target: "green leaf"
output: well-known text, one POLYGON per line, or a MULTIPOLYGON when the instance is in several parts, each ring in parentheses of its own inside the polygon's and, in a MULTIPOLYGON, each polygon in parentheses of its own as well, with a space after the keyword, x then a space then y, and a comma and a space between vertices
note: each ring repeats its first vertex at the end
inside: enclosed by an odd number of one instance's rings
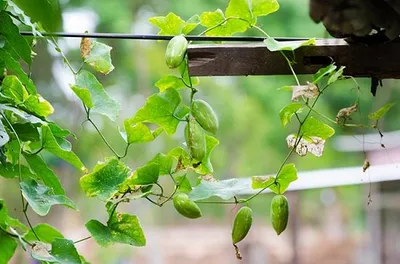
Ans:
POLYGON ((97 71, 104 74, 108 74, 115 68, 112 64, 111 57, 111 53, 112 47, 109 46, 105 44, 95 41, 93 41, 90 47, 90 51, 88 55, 84 57, 84 62, 91 66, 97 71))
POLYGON ((265 38, 264 42, 269 50, 272 52, 277 51, 285 51, 285 50, 289 51, 293 51, 303 46, 315 45, 315 40, 314 38, 304 41, 276 41, 274 38, 270 37, 266 39, 265 38))
POLYGON ((159 87, 159 91, 162 92, 170 88, 178 89, 186 87, 185 86, 185 85, 182 80, 182 79, 176 76, 172 75, 165 75, 159 80, 155 83, 155 85, 158 89, 159 87))
POLYGON ((34 233, 35 232, 36 234, 42 242, 50 244, 56 239, 59 238, 61 239, 64 238, 60 231, 53 227, 48 224, 44 223, 38 225, 33 228, 33 231, 29 229, 28 233, 23 236, 24 239, 30 242, 38 241, 34 233))
POLYGON ((323 68, 319 69, 317 73, 313 75, 312 82, 312 83, 316 84, 324 77, 330 74, 334 71, 336 70, 337 66, 333 64, 331 64, 323 68))
POLYGON ((8 235, 4 232, 1 229, 0 231, 0 264, 5 264, 9 263, 10 260, 14 254, 17 247, 17 243, 15 239, 8 235))
POLYGON ((48 187, 44 185, 38 183, 32 179, 20 183, 22 193, 24 197, 31 207, 38 215, 42 216, 47 215, 50 210, 51 206, 56 205, 63 205, 72 209, 76 209, 75 203, 67 197, 63 195, 55 195, 53 191, 48 187))
POLYGON ((251 180, 252 180, 252 188, 255 189, 260 189, 269 187, 274 183, 275 179, 273 176, 253 176, 251 180))
POLYGON ((77 86, 74 85, 70 87, 78 97, 83 103, 84 105, 90 109, 94 107, 93 100, 92 102, 92 97, 90 91, 86 88, 81 88, 77 86))
POLYGON ((20 81, 25 85, 27 89, 30 94, 37 94, 36 89, 32 81, 26 74, 17 60, 16 60, 7 52, 4 49, 0 48, 0 61, 4 62, 7 69, 17 75, 20 81))
POLYGON ((43 182, 47 187, 51 188, 54 192, 56 194, 64 195, 65 193, 60 181, 56 175, 54 173, 47 165, 42 158, 38 155, 32 155, 25 153, 23 153, 25 159, 29 165, 30 167, 35 173, 43 182))
POLYGON ((92 173, 84 175, 80 180, 80 184, 82 188, 88 197, 96 197, 102 200, 108 200, 118 190, 118 186, 124 182, 127 178, 130 170, 125 164, 119 161, 115 157, 107 160, 103 163, 98 163, 94 168, 92 173))
POLYGON ((291 182, 297 180, 297 171, 295 166, 292 162, 291 164, 285 164, 276 178, 276 184, 275 184, 270 187, 269 188, 274 192, 278 194, 283 194, 287 189, 291 182))
POLYGON ((226 22, 232 25, 233 26, 231 27, 235 29, 235 32, 231 32, 233 33, 246 31, 250 26, 252 24, 256 23, 256 17, 253 16, 251 8, 251 1, 247 0, 230 0, 227 8, 225 12, 225 16, 228 17, 238 17, 247 21, 237 20, 230 20, 226 22))
POLYGON ((128 180, 130 186, 131 185, 147 185, 152 184, 157 182, 160 174, 159 171, 159 165, 154 163, 150 163, 142 167, 137 168, 137 170, 133 173, 133 177, 132 178, 128 180))
POLYGON ((6 6, 7 2, 4 0, 0 0, 0 10, 3 10, 6 6))
POLYGON ((335 131, 333 128, 326 124, 311 116, 311 117, 307 118, 301 129, 301 133, 306 137, 318 137, 322 139, 326 139, 334 135, 335 131))
POLYGON ((186 35, 193 31, 199 24, 200 22, 200 17, 197 15, 193 15, 192 17, 188 19, 185 23, 185 25, 182 30, 182 34, 186 35))
POLYGON ((33 1, 29 0, 13 0, 14 3, 25 12, 25 14, 31 18, 33 22, 40 22, 43 27, 48 31, 55 31, 61 28, 62 23, 61 10, 60 5, 58 0, 37 0, 33 1))
POLYGON ((388 103, 386 104, 375 112, 369 114, 368 117, 369 119, 373 120, 377 120, 384 116, 395 104, 396 103, 388 103))
MULTIPOLYGON (((6 178, 10 178, 8 179, 19 177, 20 169, 18 165, 13 165, 12 163, 6 162, 8 163, 4 163, 0 164, 0 176, 6 178)), ((30 172, 29 168, 23 165, 21 165, 21 175, 22 179, 34 178, 34 175, 30 172)))
POLYGON ((51 245, 51 251, 49 246, 42 242, 36 242, 32 248, 31 255, 34 259, 46 262, 54 262, 62 264, 82 264, 81 258, 76 249, 73 241, 62 238, 55 238, 51 245))
POLYGON ((29 141, 32 143, 39 143, 40 145, 40 138, 38 130, 38 128, 31 123, 26 123, 22 124, 18 123, 14 123, 13 126, 14 129, 19 137, 20 141, 29 141))
POLYGON ((279 5, 276 0, 230 0, 227 8, 225 14, 219 9, 213 12, 205 12, 200 15, 200 24, 211 30, 206 32, 206 35, 211 36, 229 36, 235 33, 246 31, 251 25, 255 25, 257 21, 257 16, 265 16, 279 9, 279 5))
POLYGON ((149 18, 149 22, 159 28, 160 30, 157 35, 174 35, 174 36, 182 34, 187 34, 189 33, 197 27, 198 23, 198 17, 196 16, 191 17, 186 23, 182 18, 173 13, 170 13, 166 15, 168 16, 161 16, 153 17, 149 18))
POLYGON ((1 93, 6 96, 12 99, 15 103, 19 104, 21 103, 28 98, 29 95, 25 88, 17 76, 13 75, 7 75, 3 80, 1 88, 1 93))
POLYGON ((58 126, 58 124, 50 122, 48 125, 52 132, 55 137, 66 137, 71 135, 76 138, 76 136, 69 131, 70 130, 64 129, 58 126))
POLYGON ((70 240, 61 238, 55 238, 53 242, 52 243, 50 254, 54 258, 57 263, 64 264, 81 264, 81 259, 74 245, 74 242, 70 240))
POLYGON ((182 192, 188 192, 192 191, 192 187, 190 182, 185 173, 184 175, 176 176, 174 177, 176 182, 177 182, 177 185, 179 185, 179 191, 182 192))
POLYGON ((0 11, 0 33, 5 39, 5 44, 4 49, 8 50, 12 52, 12 54, 17 54, 18 57, 13 57, 16 59, 20 58, 25 61, 29 66, 32 62, 31 55, 31 49, 26 39, 19 34, 19 30, 17 26, 13 22, 10 16, 4 11, 0 11))
MULTIPOLYGON (((89 103, 90 105, 84 104, 89 108, 91 112, 95 112, 106 116, 113 121, 115 121, 118 114, 120 110, 120 106, 118 102, 108 96, 100 82, 99 82, 94 75, 89 72, 85 71, 81 71, 76 78, 76 85, 73 87, 77 87, 80 89, 87 89, 91 95, 91 101, 92 105, 89 103)), ((91 102, 87 100, 83 103, 91 102)))
POLYGON ((146 122, 154 123, 158 125, 164 129, 166 133, 170 135, 174 134, 180 121, 177 118, 181 119, 188 114, 189 110, 188 106, 181 106, 181 97, 179 93, 174 89, 167 89, 166 91, 152 95, 153 96, 148 97, 144 106, 138 110, 136 114, 128 121, 133 123, 146 122))
POLYGON ((142 123, 132 124, 130 119, 126 119, 124 122, 124 127, 126 132, 121 134, 126 141, 126 142, 130 144, 139 143, 143 143, 150 142, 154 140, 161 134, 163 130, 161 128, 155 129, 157 130, 151 131, 150 129, 147 125, 142 123))
POLYGON ((205 27, 209 29, 205 34, 205 35, 210 36, 231 36, 235 31, 235 30, 231 23, 225 22, 224 22, 226 18, 222 10, 218 9, 216 11, 212 12, 203 12, 200 17, 200 24, 205 27))
POLYGON ((31 112, 35 113, 37 116, 46 117, 54 113, 54 109, 51 104, 42 97, 40 95, 36 94, 37 95, 30 95, 25 101, 23 105, 26 108, 31 112))
POLYGON ((4 146, 6 151, 5 150, 5 154, 6 156, 8 161, 15 165, 20 162, 19 161, 20 151, 19 151, 21 146, 20 146, 19 142, 15 139, 10 141, 4 146))
POLYGON ((137 216, 125 214, 118 213, 116 212, 106 226, 96 220, 91 220, 86 223, 86 227, 90 233, 96 241, 100 246, 105 247, 109 246, 115 243, 129 244, 129 245, 141 247, 146 245, 146 239, 137 216))
POLYGON ((41 124, 43 125, 47 123, 46 122, 35 116, 27 113, 16 108, 0 104, 0 111, 9 111, 15 114, 20 120, 16 120, 16 122, 24 123, 41 124))
POLYGON ((276 12, 279 8, 279 3, 275 0, 252 0, 252 10, 253 16, 265 16, 271 13, 276 12))
POLYGON ((206 144, 206 152, 204 157, 200 164, 201 165, 196 168, 195 169, 196 172, 200 174, 206 174, 213 173, 213 167, 211 161, 211 155, 213 150, 219 145, 219 141, 215 137, 208 135, 205 136, 206 144))
POLYGON ((148 162, 148 166, 150 164, 155 164, 158 166, 159 170, 159 175, 167 175, 171 173, 171 171, 173 163, 173 157, 169 155, 166 155, 162 153, 158 153, 153 159, 148 162))
POLYGON ((342 78, 343 76, 343 72, 345 68, 345 66, 341 66, 337 71, 332 74, 331 75, 328 80, 327 85, 329 85, 337 81, 337 80, 342 78))
POLYGON ((200 184, 193 189, 189 194, 189 198, 194 201, 203 200, 215 196, 219 197, 224 200, 228 200, 232 198, 237 195, 241 194, 241 191, 250 189, 249 184, 245 182, 238 179, 228 179, 230 180, 214 181, 208 181, 202 180, 200 184))
MULTIPOLYGON (((23 232, 27 232, 28 230, 28 228, 17 219, 15 218, 10 217, 8 214, 8 210, 3 200, 0 199, 0 229, 6 230, 11 228, 15 229, 16 228, 20 229, 23 232)), ((1 234, 1 230, 0 232, 1 234)), ((1 249, 0 251, 1 253, 1 249)))
POLYGON ((82 162, 80 160, 71 150, 67 150, 61 147, 57 141, 52 133, 51 129, 47 125, 43 125, 41 128, 42 146, 44 149, 50 152, 60 158, 64 160, 82 171, 85 171, 86 169, 82 162))
POLYGON ((279 111, 281 112, 279 113, 282 125, 285 126, 291 121, 291 119, 295 114, 300 112, 302 108, 302 104, 300 103, 292 103, 287 105, 279 111))
POLYGON ((9 142, 10 138, 2 122, 0 120, 0 147, 4 146, 5 144, 9 142))
POLYGON ((191 165, 191 157, 189 153, 184 149, 181 147, 177 147, 169 151, 168 156, 170 156, 176 159, 178 162, 177 166, 179 166, 179 170, 183 170, 187 167, 191 165))

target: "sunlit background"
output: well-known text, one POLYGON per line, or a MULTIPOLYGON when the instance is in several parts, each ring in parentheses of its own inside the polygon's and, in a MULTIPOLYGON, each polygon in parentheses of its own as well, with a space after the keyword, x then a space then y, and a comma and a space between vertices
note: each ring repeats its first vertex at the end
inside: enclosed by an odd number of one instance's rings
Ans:
MULTIPOLYGON (((255 223, 246 239, 239 244, 244 259, 241 263, 305 264, 352 263, 359 264, 400 263, 400 181, 400 169, 396 164, 400 163, 399 122, 400 106, 392 109, 379 124, 386 149, 381 148, 381 139, 375 130, 356 129, 346 130, 335 127, 336 135, 327 142, 324 155, 319 159, 311 155, 291 158, 303 177, 301 191, 287 192, 290 203, 290 217, 288 229, 278 237, 271 227, 269 216, 271 195, 265 193, 250 202, 255 214, 255 223), (362 166, 366 156, 371 161, 371 169, 362 174, 362 166)), ((220 129, 217 134, 220 144, 212 155, 216 179, 272 174, 276 172, 287 153, 286 137, 295 127, 282 128, 278 114, 280 109, 290 101, 290 93, 276 90, 282 86, 295 84, 293 76, 201 77, 198 97, 207 100, 216 111, 220 121, 220 129)), ((121 211, 133 213, 139 217, 147 238, 147 247, 139 248, 123 245, 100 248, 93 239, 77 244, 78 251, 92 263, 142 263, 146 264, 181 263, 237 263, 231 241, 231 224, 237 208, 233 206, 211 205, 201 206, 204 217, 197 220, 188 220, 177 214, 170 203, 160 208, 144 200, 121 206, 121 211)), ((146 97, 156 92, 155 82, 163 75, 171 72, 164 63, 165 42, 124 40, 101 40, 113 47, 112 57, 115 70, 107 76, 98 76, 109 94, 121 103, 121 111, 117 124, 94 114, 93 118, 118 152, 123 152, 124 142, 117 131, 123 120, 133 115, 143 104, 146 97)), ((194 14, 226 7, 229 0, 137 0, 133 1, 61 0, 63 15, 63 30, 69 32, 108 32, 142 34, 157 34, 157 29, 148 22, 148 17, 174 12, 186 20, 194 14)), ((35 50, 38 55, 34 60, 32 76, 39 91, 57 110, 51 118, 78 135, 78 140, 71 138, 74 150, 89 169, 93 168, 97 161, 112 155, 91 126, 85 122, 83 107, 68 86, 74 79, 55 50, 43 41, 39 41, 35 50)), ((43 154, 59 176, 68 194, 78 205, 79 212, 55 206, 47 217, 39 217, 30 212, 33 223, 48 222, 59 229, 70 239, 76 240, 88 236, 84 224, 90 219, 107 220, 103 202, 86 198, 79 185, 80 173, 59 159, 43 154)), ((289 37, 328 37, 322 25, 315 25, 308 16, 308 0, 280 0, 281 7, 278 12, 259 19, 259 25, 272 36, 289 37)), ((360 113, 355 113, 354 122, 368 123, 367 114, 377 109, 389 101, 400 101, 399 81, 386 80, 374 99, 369 91, 370 85, 369 79, 359 79, 361 88, 360 113)), ((179 127, 177 135, 171 136, 162 135, 152 143, 132 146, 124 161, 132 168, 143 165, 158 152, 166 152, 184 141, 182 134, 183 127, 179 127)), ((353 105, 357 95, 356 85, 350 79, 334 85, 319 102, 317 109, 333 119, 339 109, 353 105)), ((16 181, 0 179, 0 196, 5 198, 9 208, 19 217, 19 196, 14 194, 18 187, 16 181)), ((80 64, 79 39, 59 38, 58 43, 76 67, 80 64)), ((22 251, 13 258, 13 263, 33 263, 22 251)), ((300 81, 305 83, 311 76, 301 76, 300 81)), ((250 30, 247 34, 258 33, 250 30)))

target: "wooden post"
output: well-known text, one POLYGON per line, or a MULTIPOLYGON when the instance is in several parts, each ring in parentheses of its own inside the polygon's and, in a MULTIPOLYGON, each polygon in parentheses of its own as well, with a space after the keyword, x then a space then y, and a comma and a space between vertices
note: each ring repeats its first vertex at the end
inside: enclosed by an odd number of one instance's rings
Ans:
MULTIPOLYGON (((315 46, 305 46, 298 49, 294 52, 286 52, 286 54, 296 62, 293 66, 296 74, 314 74, 322 67, 334 62, 339 66, 346 66, 345 74, 358 77, 396 78, 400 78, 400 41, 376 45, 367 46, 362 44, 354 44, 350 45, 343 40, 339 39, 325 39, 323 40, 317 40, 315 46)), ((255 75, 287 75, 291 73, 286 61, 279 52, 271 52, 266 48, 265 43, 238 44, 190 45, 188 49, 189 67, 189 71, 192 76, 222 76, 255 75)))

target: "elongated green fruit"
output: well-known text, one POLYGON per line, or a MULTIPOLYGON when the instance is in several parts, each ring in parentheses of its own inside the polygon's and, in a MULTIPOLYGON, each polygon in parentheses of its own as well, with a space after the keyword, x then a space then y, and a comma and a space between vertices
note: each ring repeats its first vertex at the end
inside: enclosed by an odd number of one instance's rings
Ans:
POLYGON ((168 43, 165 55, 165 60, 168 67, 172 69, 178 67, 182 62, 185 56, 188 45, 188 41, 186 39, 183 35, 179 35, 174 37, 168 43))
POLYGON ((193 119, 191 119, 185 128, 185 135, 186 143, 192 157, 198 161, 202 161, 205 155, 206 151, 206 147, 205 134, 203 130, 197 122, 193 119))
POLYGON ((193 116, 203 129, 213 134, 217 132, 219 125, 218 119, 214 111, 210 105, 206 102, 203 100, 197 99, 192 102, 192 114, 193 116))
POLYGON ((245 206, 240 209, 237 213, 235 217, 232 229, 232 243, 235 244, 239 242, 245 238, 249 231, 251 227, 253 218, 252 217, 252 212, 251 208, 245 206))
POLYGON ((283 195, 277 195, 272 199, 271 206, 271 219, 272 225, 277 234, 278 235, 279 235, 286 229, 288 221, 289 211, 288 202, 287 198, 283 195))
POLYGON ((173 203, 176 210, 182 215, 186 217, 191 219, 195 219, 201 217, 202 215, 201 211, 197 204, 189 199, 187 195, 183 193, 178 193, 173 199, 173 203))

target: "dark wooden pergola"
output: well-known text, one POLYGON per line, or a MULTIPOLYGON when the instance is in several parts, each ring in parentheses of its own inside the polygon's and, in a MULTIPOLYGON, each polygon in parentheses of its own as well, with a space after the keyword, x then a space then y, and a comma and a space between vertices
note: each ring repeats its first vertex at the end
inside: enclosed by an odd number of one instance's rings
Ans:
MULTIPOLYGON (((380 79, 391 78, 400 78, 400 41, 396 41, 388 43, 372 45, 358 44, 349 44, 341 39, 323 39, 316 41, 316 45, 299 47, 293 54, 295 63, 293 66, 296 74, 314 74, 322 67, 334 62, 339 66, 346 66, 344 73, 355 77, 375 77, 380 79)), ((190 45, 188 50, 189 66, 189 71, 192 76, 236 76, 259 75, 285 75, 291 73, 286 61, 279 52, 270 52, 262 42, 257 43, 223 44, 219 45, 213 44, 202 44, 190 45)))

